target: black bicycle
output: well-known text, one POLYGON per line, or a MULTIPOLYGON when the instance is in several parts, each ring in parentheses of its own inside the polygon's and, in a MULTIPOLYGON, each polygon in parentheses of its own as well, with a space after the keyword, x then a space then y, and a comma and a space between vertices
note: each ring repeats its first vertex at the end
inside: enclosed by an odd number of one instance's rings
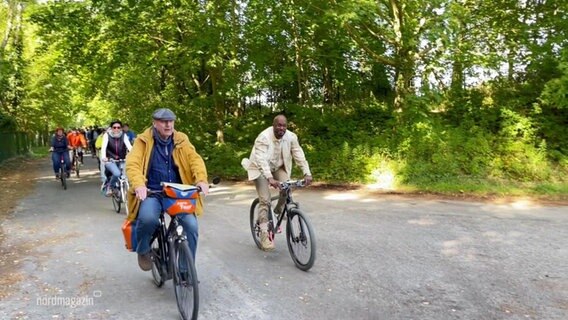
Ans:
POLYGON ((172 278, 178 309, 183 319, 197 319, 199 303, 198 279, 193 257, 188 244, 187 236, 178 218, 178 212, 194 212, 197 199, 201 189, 195 186, 167 183, 163 183, 164 191, 148 191, 149 195, 154 194, 159 194, 171 200, 172 205, 160 214, 160 226, 156 231, 151 240, 152 258, 152 274, 155 285, 160 288, 166 281, 172 278), (172 218, 168 226, 165 217, 166 213, 172 218))
MULTIPOLYGON (((62 186, 64 190, 67 190, 67 178, 66 167, 63 153, 61 153, 60 156, 60 166, 58 175, 61 182, 62 186)), ((53 152, 51 149, 50 152, 53 152)))
POLYGON ((63 153, 60 156, 60 164, 59 175, 62 186, 64 190, 67 190, 67 174, 66 169, 65 171, 66 166, 63 153))
MULTIPOLYGON (((268 212, 268 235, 271 240, 274 240, 275 235, 280 232, 283 221, 287 220, 286 229, 286 236, 289 252, 296 266, 303 271, 309 270, 314 265, 316 254, 316 244, 314 231, 309 219, 301 210, 298 202, 293 201, 292 194, 292 189, 305 186, 305 180, 294 180, 296 181, 280 182, 280 192, 285 193, 285 202, 282 214, 276 218, 272 209, 273 203, 278 201, 279 196, 272 196, 268 212)), ((250 210, 250 226, 253 239, 258 248, 261 249, 260 235, 261 231, 258 216, 259 212, 258 208, 259 200, 257 197, 252 203, 250 210)))

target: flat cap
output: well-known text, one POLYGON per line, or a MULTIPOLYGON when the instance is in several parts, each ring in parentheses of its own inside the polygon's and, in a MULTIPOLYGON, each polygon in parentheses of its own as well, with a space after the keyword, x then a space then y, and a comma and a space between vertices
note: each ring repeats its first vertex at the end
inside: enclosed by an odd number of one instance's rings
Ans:
POLYGON ((162 120, 171 121, 176 120, 176 116, 170 109, 164 108, 160 108, 155 111, 152 116, 154 120, 162 120))

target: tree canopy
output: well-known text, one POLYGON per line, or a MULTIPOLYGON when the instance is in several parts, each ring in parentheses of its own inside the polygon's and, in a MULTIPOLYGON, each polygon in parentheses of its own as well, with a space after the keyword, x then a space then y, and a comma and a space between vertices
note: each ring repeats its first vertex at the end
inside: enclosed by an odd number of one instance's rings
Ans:
POLYGON ((566 170, 568 150, 568 6, 565 2, 545 0, 388 0, 264 0, 191 1, 173 0, 52 0, 38 4, 34 1, 2 0, 0 10, 0 127, 48 132, 58 125, 71 126, 103 125, 113 118, 121 118, 138 131, 148 126, 151 112, 158 107, 169 107, 179 115, 178 128, 190 132, 193 140, 229 175, 242 176, 237 160, 247 153, 255 135, 279 112, 288 114, 292 129, 299 133, 313 161, 323 164, 315 170, 325 179, 335 181, 370 181, 384 170, 385 164, 402 174, 404 181, 427 177, 427 182, 455 176, 527 179, 551 179, 553 170, 566 170), (536 164, 547 163, 546 170, 536 164))

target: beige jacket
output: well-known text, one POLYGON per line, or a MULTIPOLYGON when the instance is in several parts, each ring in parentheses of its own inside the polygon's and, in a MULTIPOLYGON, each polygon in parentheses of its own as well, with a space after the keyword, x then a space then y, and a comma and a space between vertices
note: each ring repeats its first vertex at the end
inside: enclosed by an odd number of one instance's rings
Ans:
MULTIPOLYGON (((267 179, 272 177, 269 162, 274 150, 276 139, 274 135, 273 127, 271 126, 260 133, 256 139, 249 158, 244 158, 240 163, 248 173, 248 180, 254 180, 262 175, 267 179)), ((284 165, 284 169, 288 175, 288 179, 290 178, 292 169, 292 158, 301 169, 304 175, 311 175, 310 169, 304 153, 298 141, 297 135, 292 132, 287 130, 280 142, 281 146, 284 165)))

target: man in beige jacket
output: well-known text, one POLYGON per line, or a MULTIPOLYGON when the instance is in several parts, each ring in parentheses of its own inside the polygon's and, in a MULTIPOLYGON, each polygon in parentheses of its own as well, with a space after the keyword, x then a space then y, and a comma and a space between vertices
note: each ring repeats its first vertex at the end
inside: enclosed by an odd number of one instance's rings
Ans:
MULTIPOLYGON (((247 170, 249 180, 254 180, 256 189, 259 197, 259 220, 261 231, 260 241, 263 250, 269 251, 274 249, 274 243, 268 236, 268 209, 271 197, 269 189, 270 186, 279 189, 279 181, 286 181, 290 179, 293 159, 303 172, 307 185, 311 184, 312 178, 308 163, 305 157, 303 150, 299 144, 297 135, 287 130, 287 118, 283 115, 279 115, 274 118, 273 125, 260 133, 256 139, 249 158, 244 158, 241 163, 245 170, 247 170)), ((274 212, 280 214, 282 211, 285 199, 282 193, 274 212)))

